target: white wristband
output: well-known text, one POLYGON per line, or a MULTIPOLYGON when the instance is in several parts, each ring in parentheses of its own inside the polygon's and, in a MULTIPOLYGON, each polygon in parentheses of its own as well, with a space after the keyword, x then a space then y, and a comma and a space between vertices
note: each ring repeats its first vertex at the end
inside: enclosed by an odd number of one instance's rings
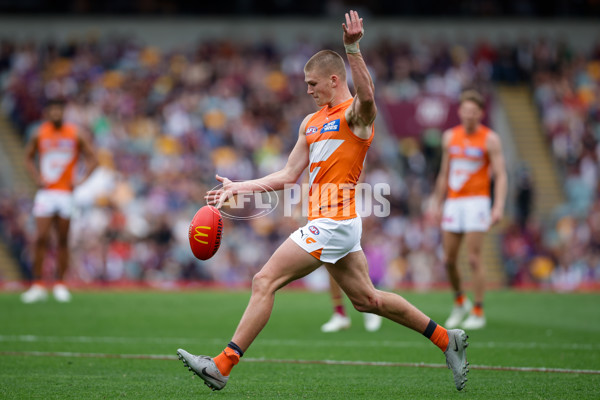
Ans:
POLYGON ((360 53, 359 45, 359 41, 356 41, 356 42, 349 44, 344 44, 346 54, 353 54, 360 53))

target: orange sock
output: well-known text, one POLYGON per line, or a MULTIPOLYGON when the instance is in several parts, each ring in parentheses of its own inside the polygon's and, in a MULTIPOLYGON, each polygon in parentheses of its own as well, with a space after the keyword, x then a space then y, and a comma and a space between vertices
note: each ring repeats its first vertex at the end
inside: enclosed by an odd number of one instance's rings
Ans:
POLYGON ((431 341, 443 351, 446 351, 449 341, 449 337, 446 329, 439 325, 435 328, 435 329, 430 339, 431 341))
POLYGON ((32 283, 32 285, 37 285, 43 287, 45 287, 45 283, 44 281, 40 279, 41 280, 34 280, 32 283))
POLYGON ((461 293, 459 294, 457 294, 455 298, 455 303, 457 306, 461 306, 464 304, 465 300, 465 295, 461 293))
POLYGON ((481 317, 483 316, 483 307, 480 305, 476 304, 473 308, 472 310, 472 314, 476 316, 481 317))
POLYGON ((443 351, 447 349, 449 341, 447 330, 430 319, 430 320, 423 335, 430 339, 431 341, 443 351))
POLYGON ((238 363, 240 359, 240 355, 236 353, 232 348, 226 347, 221 354, 220 354, 213 359, 217 367, 223 376, 229 376, 230 373, 233 367, 238 363))

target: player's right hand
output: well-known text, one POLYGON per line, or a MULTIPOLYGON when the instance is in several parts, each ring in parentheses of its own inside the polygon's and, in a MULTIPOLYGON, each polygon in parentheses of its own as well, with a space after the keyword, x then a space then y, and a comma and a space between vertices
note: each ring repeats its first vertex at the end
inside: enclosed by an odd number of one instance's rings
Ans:
POLYGON ((219 209, 220 209, 225 202, 234 195, 233 188, 233 182, 229 179, 225 177, 222 177, 217 174, 216 177, 217 180, 222 183, 221 187, 215 190, 211 190, 206 193, 205 198, 208 205, 212 205, 219 209))

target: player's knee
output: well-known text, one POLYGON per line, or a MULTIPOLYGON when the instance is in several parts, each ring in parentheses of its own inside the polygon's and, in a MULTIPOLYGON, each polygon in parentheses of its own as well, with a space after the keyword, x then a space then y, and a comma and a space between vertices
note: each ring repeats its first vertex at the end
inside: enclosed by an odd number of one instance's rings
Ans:
POLYGON ((481 258, 479 254, 475 253, 470 253, 468 256, 468 262, 471 268, 475 269, 480 268, 481 264, 481 258))
POLYGON ((379 309, 381 304, 381 300, 377 293, 378 292, 374 292, 369 294, 355 297, 356 298, 351 298, 352 303, 355 309, 360 312, 376 313, 379 309))
POLYGON ((252 290, 253 294, 264 294, 268 293, 272 291, 272 279, 268 275, 261 271, 257 272, 252 279, 252 290))

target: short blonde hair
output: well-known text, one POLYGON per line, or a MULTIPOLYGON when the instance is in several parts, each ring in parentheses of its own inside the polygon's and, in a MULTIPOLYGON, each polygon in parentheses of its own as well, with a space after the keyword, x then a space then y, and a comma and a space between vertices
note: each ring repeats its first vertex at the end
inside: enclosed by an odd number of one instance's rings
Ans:
POLYGON ((346 70, 344 60, 339 54, 331 50, 321 50, 310 58, 305 65, 304 70, 305 72, 314 71, 328 75, 337 75, 341 80, 346 81, 346 70))
POLYGON ((477 91, 472 89, 468 89, 461 93, 460 99, 459 103, 461 104, 466 101, 470 101, 476 104, 481 110, 485 110, 485 100, 483 96, 477 91))

